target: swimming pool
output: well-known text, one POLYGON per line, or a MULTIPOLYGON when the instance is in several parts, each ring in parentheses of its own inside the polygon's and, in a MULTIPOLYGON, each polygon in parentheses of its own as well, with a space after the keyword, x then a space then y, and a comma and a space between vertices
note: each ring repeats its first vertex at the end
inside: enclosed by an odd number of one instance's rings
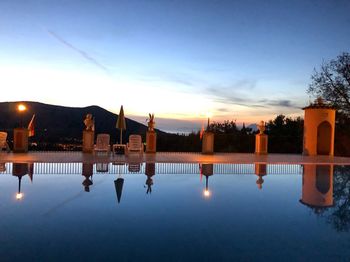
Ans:
POLYGON ((0 168, 0 229, 0 256, 3 261, 152 261, 215 261, 252 260, 260 261, 273 260, 347 260, 350 255, 350 166, 316 165, 217 164, 143 163, 116 164, 110 163, 5 163, 0 168))

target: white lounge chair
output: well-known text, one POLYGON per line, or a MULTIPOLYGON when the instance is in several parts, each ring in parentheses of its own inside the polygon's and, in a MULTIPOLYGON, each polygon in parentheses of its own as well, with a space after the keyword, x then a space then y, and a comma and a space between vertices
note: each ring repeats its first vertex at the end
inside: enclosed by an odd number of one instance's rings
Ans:
POLYGON ((9 146, 7 142, 7 132, 0 132, 0 150, 3 151, 1 150, 5 149, 8 151, 6 152, 10 152, 10 150, 9 146))
POLYGON ((104 152, 108 154, 110 153, 110 135, 108 134, 99 134, 97 135, 96 144, 94 146, 94 153, 97 153, 104 152))
POLYGON ((126 152, 127 154, 132 153, 138 153, 143 154, 144 149, 144 145, 143 145, 141 136, 139 135, 130 135, 129 137, 129 141, 126 146, 126 152))

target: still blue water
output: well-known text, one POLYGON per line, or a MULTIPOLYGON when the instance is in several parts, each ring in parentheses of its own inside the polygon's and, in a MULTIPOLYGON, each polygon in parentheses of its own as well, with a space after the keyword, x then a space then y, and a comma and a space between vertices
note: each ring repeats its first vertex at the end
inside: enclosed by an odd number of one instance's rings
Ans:
POLYGON ((332 207, 318 207, 313 203, 309 205, 299 202, 303 197, 303 188, 314 175, 304 174, 304 184, 302 174, 267 174, 262 177, 264 181, 260 190, 257 183, 258 176, 254 174, 215 174, 208 176, 208 190, 211 196, 205 196, 206 176, 201 179, 199 174, 158 174, 148 177, 144 174, 95 174, 89 178, 93 183, 86 192, 82 183, 87 177, 76 174, 34 174, 32 183, 28 175, 21 177, 22 200, 15 199, 19 181, 18 177, 8 174, 0 174, 0 261, 233 261, 237 260, 252 261, 268 261, 272 260, 295 261, 348 261, 350 256, 350 235, 348 231, 350 220, 350 203, 346 205, 345 200, 349 201, 349 171, 335 168, 338 178, 333 177, 333 169, 331 175, 333 195, 337 193, 336 199, 328 199, 324 193, 319 206, 325 206, 327 201, 332 200, 332 207), (122 187, 120 202, 118 204, 115 180, 121 176, 124 180, 122 187), (152 181, 151 192, 147 192, 148 186, 152 181))

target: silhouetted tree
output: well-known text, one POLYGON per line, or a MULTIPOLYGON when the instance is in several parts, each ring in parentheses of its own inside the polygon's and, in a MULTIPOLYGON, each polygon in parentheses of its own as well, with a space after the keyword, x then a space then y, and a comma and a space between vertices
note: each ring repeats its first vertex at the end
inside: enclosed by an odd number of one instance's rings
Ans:
POLYGON ((302 153, 303 131, 303 120, 299 117, 294 119, 287 117, 283 115, 278 115, 274 120, 270 120, 267 124, 267 128, 266 132, 269 136, 269 140, 268 151, 272 153, 302 153))
POLYGON ((331 210, 331 212, 327 219, 328 222, 334 226, 337 231, 350 231, 350 166, 339 166, 334 168, 334 173, 333 188, 334 206, 331 210))
POLYGON ((332 104, 342 112, 348 115, 350 114, 350 54, 345 52, 344 52, 335 59, 331 60, 328 62, 323 62, 319 71, 315 70, 311 77, 312 81, 308 89, 308 93, 313 95, 322 97, 326 101, 332 104))

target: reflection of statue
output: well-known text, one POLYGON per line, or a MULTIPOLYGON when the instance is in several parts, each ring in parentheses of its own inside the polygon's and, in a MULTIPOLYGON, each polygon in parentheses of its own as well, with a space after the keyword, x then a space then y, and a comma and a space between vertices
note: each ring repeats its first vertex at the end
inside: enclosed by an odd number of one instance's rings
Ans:
POLYGON ((152 180, 152 178, 148 176, 146 180, 147 189, 146 194, 151 193, 152 193, 153 178, 152 180))
POLYGON ((260 164, 256 163, 255 166, 255 173, 258 177, 256 181, 257 186, 260 190, 262 189, 262 185, 264 182, 263 176, 267 175, 267 165, 265 164, 260 164))
POLYGON ((94 131, 95 127, 94 124, 94 120, 92 116, 92 114, 87 114, 84 120, 85 128, 85 130, 90 131, 94 131))
POLYGON ((93 175, 93 164, 91 163, 83 163, 82 170, 82 176, 86 177, 82 183, 82 184, 84 187, 85 192, 90 192, 90 186, 93 185, 92 177, 93 175))
POLYGON ((264 134, 265 129, 265 125, 264 121, 260 121, 259 126, 258 124, 258 128, 260 132, 260 134, 264 134))
POLYGON ((148 131, 154 131, 155 126, 154 115, 155 114, 149 114, 148 125, 148 131))
POLYGON ((155 163, 146 163, 145 172, 145 174, 147 177, 145 184, 147 185, 147 189, 146 193, 152 193, 152 189, 153 181, 152 177, 155 175, 155 163))

